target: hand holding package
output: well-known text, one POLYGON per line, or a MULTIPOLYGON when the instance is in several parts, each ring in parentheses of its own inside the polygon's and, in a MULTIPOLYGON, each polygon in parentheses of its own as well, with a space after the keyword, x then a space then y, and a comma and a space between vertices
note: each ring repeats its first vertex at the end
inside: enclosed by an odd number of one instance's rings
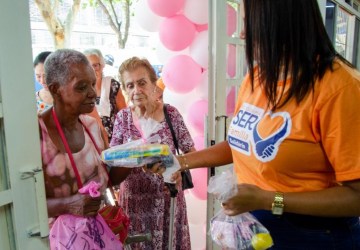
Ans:
MULTIPOLYGON (((210 231, 212 239, 214 242, 223 248, 238 250, 263 250, 267 249, 273 245, 273 242, 268 230, 249 212, 244 213, 234 216, 229 216, 225 214, 223 208, 210 220, 210 231)), ((210 178, 208 188, 208 192, 214 194, 217 199, 221 202, 224 202, 237 194, 237 182, 234 174, 230 171, 226 171, 210 178)))

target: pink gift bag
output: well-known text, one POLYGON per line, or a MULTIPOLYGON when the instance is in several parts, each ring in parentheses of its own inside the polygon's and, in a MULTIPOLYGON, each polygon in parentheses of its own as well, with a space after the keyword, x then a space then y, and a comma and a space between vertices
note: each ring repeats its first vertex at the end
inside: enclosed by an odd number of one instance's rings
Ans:
POLYGON ((84 217, 67 214, 58 217, 55 222, 50 231, 49 240, 50 238, 50 246, 51 250, 80 250, 78 249, 87 250, 122 250, 123 246, 122 244, 107 225, 102 216, 98 215, 95 217, 84 217))

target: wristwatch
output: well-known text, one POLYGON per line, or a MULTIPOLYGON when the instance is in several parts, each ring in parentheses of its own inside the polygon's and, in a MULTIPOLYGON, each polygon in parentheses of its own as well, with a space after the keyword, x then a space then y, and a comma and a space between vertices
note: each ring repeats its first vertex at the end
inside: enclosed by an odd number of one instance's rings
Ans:
POLYGON ((280 192, 276 192, 275 195, 274 200, 272 204, 272 214, 275 215, 281 215, 283 214, 284 206, 284 194, 280 192))

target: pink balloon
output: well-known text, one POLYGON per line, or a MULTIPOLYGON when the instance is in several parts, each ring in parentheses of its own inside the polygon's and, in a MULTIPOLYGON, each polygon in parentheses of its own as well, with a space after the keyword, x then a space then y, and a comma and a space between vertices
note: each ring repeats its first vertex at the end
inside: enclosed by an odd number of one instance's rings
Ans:
POLYGON ((199 136, 196 136, 193 138, 195 146, 196 151, 197 150, 201 150, 204 149, 204 138, 206 138, 202 135, 197 135, 199 136))
POLYGON ((202 74, 201 76, 202 71, 201 66, 196 63, 192 58, 186 55, 177 55, 169 60, 169 61, 164 67, 162 73, 163 81, 165 85, 170 91, 178 93, 187 93, 194 89, 200 83, 202 79, 202 74))
POLYGON ((174 15, 182 9, 184 5, 185 1, 186 0, 148 0, 148 4, 151 10, 156 14, 160 16, 166 17, 170 17, 174 15))
POLYGON ((205 117, 208 112, 208 101, 203 99, 201 100, 195 101, 189 108, 188 112, 187 121, 188 121, 190 126, 196 130, 199 134, 203 134, 204 132, 204 123, 205 117))
POLYGON ((191 170, 192 179, 194 184, 194 188, 190 189, 190 192, 196 197, 201 200, 206 200, 207 198, 207 181, 208 175, 207 168, 197 168, 199 169, 195 169, 191 170))
POLYGON ((164 19, 160 25, 159 30, 159 37, 164 46, 170 50, 176 51, 183 50, 191 44, 195 37, 196 33, 196 29, 194 24, 182 15, 177 15, 172 17, 164 19))
POLYGON ((232 44, 230 44, 228 45, 227 58, 227 73, 230 78, 231 78, 235 77, 236 73, 236 46, 232 44))
POLYGON ((236 31, 237 25, 237 15, 236 11, 231 5, 227 4, 227 34, 228 36, 232 36, 232 34, 236 31))
POLYGON ((235 104, 236 100, 235 101, 236 94, 236 90, 235 86, 231 86, 229 90, 228 88, 226 100, 226 112, 227 116, 232 116, 234 113, 235 108, 235 104))
POLYGON ((208 24, 204 24, 200 25, 195 24, 196 30, 199 32, 203 31, 208 30, 208 24))
POLYGON ((166 65, 171 58, 177 55, 190 55, 189 48, 190 47, 185 48, 184 50, 176 51, 170 50, 165 47, 160 40, 159 40, 156 46, 156 54, 161 64, 166 65))

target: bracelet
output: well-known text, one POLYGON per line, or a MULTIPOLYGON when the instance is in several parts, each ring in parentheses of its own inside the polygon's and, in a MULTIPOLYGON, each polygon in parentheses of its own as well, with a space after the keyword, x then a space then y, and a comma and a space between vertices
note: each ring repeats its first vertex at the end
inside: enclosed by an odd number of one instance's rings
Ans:
POLYGON ((182 160, 180 161, 182 161, 181 165, 181 169, 183 170, 187 170, 189 167, 188 163, 187 162, 186 158, 184 154, 181 154, 180 156, 182 160))

